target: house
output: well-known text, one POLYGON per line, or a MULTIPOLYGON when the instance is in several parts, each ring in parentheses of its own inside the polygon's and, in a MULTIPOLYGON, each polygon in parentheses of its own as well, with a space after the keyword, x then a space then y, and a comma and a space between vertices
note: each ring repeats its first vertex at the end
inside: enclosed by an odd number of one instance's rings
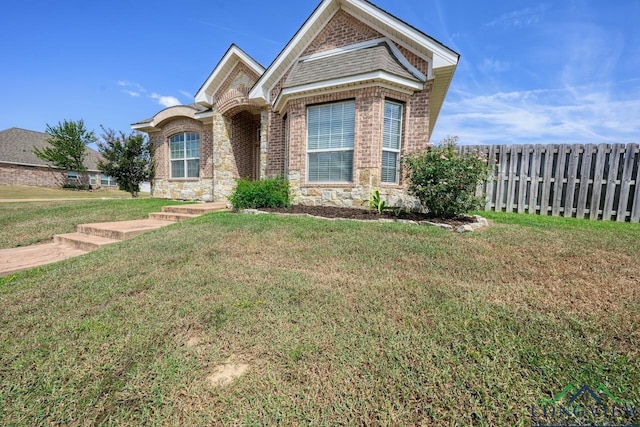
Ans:
POLYGON ((281 175, 289 179, 295 203, 315 205, 358 206, 377 189, 394 205, 412 205, 416 202, 406 194, 399 161, 403 154, 427 146, 459 59, 459 54, 410 25, 365 0, 323 0, 267 69, 234 44, 230 47, 196 94, 194 105, 169 107, 151 118, 132 124, 133 129, 149 133, 155 164, 154 196, 180 199, 225 200, 233 190, 238 177, 253 179, 281 175))
MULTIPOLYGON (((48 146, 48 134, 14 127, 0 132, 0 185, 19 185, 49 187, 58 187, 68 182, 75 182, 79 175, 75 171, 66 172, 56 168, 36 156, 33 152, 35 148, 41 149, 48 146)), ((114 188, 117 184, 113 178, 100 173, 97 164, 101 157, 97 151, 88 147, 85 162, 90 178, 90 183, 94 188, 101 187, 114 188)))

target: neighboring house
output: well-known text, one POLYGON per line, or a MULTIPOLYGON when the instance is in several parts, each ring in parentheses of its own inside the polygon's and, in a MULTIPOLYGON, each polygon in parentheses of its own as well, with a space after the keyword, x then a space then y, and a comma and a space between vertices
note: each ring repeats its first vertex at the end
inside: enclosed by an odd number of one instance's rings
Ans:
POLYGON ((358 206, 377 188, 393 204, 411 205, 415 201, 406 195, 399 161, 403 154, 427 146, 459 59, 459 54, 420 31, 365 0, 323 0, 267 70, 235 45, 231 46, 197 93, 193 105, 171 107, 146 120, 133 124, 131 128, 149 133, 155 164, 154 196, 180 199, 225 200, 233 190, 238 177, 254 179, 283 174, 290 182, 295 204, 358 206))
MULTIPOLYGON (((69 182, 77 182, 78 176, 77 172, 72 171, 68 172, 62 171, 49 164, 38 157, 33 152, 34 148, 42 149, 48 145, 49 134, 39 132, 15 128, 0 131, 0 185, 20 185, 50 187, 57 187, 69 182)), ((117 185, 113 178, 100 173, 97 164, 101 157, 97 151, 88 147, 85 162, 90 178, 90 183, 94 188, 103 187, 112 188, 117 185)))

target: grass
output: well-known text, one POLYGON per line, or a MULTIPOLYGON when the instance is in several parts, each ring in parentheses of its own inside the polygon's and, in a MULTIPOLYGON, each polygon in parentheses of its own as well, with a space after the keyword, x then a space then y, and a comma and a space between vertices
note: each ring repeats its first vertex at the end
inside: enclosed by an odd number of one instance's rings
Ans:
POLYGON ((0 425, 70 424, 83 425, 447 425, 530 426, 531 404, 555 395, 568 384, 602 384, 617 397, 640 403, 639 327, 640 307, 638 260, 640 225, 487 213, 494 225, 481 233, 459 234, 421 226, 324 221, 307 218, 214 213, 168 227, 75 258, 0 279, 0 425), (225 387, 214 386, 207 378, 222 364, 248 363, 248 372, 225 387))
POLYGON ((22 246, 51 241, 55 234, 74 232, 78 224, 127 220, 145 218, 151 212, 159 212, 164 205, 180 203, 173 201, 157 199, 125 199, 121 200, 90 200, 31 202, 0 203, 0 249, 22 246))
MULTIPOLYGON (((44 198, 48 199, 87 198, 132 198, 129 193, 115 189, 107 189, 95 191, 81 191, 70 189, 27 186, 13 186, 0 185, 0 199, 40 199, 44 198)), ((148 197, 148 193, 141 193, 141 197, 148 197)))

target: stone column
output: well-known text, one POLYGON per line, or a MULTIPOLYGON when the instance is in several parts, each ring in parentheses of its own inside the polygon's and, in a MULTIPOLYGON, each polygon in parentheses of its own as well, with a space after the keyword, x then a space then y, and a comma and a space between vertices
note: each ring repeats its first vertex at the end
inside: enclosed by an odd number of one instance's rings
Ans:
POLYGON ((266 178, 266 174, 268 159, 268 146, 269 130, 268 132, 269 124, 269 114, 266 109, 261 111, 261 118, 260 141, 260 169, 258 179, 266 178))

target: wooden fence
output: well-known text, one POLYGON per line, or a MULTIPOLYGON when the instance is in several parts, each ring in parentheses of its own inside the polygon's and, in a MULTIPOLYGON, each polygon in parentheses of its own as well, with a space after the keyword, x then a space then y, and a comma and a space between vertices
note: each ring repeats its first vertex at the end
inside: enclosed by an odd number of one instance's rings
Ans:
POLYGON ((487 198, 485 210, 525 213, 605 220, 640 222, 640 159, 639 144, 540 145, 486 145, 458 146, 461 153, 481 152, 486 154, 495 175, 478 187, 478 194, 485 192, 487 198))

